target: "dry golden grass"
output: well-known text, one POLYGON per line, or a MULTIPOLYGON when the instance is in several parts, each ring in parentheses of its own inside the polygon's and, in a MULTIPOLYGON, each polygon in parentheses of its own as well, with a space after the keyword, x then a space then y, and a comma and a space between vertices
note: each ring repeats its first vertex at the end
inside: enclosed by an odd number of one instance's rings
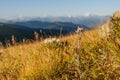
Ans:
POLYGON ((27 44, 21 44, 16 46, 5 48, 1 48, 0 51, 0 80, 81 80, 116 80, 120 78, 120 72, 119 67, 120 67, 119 63, 120 55, 118 54, 117 53, 118 48, 112 43, 106 42, 107 41, 102 41, 99 36, 99 31, 98 29, 94 29, 92 30, 88 30, 83 33, 80 45, 81 47, 80 54, 77 54, 78 40, 78 35, 76 34, 65 36, 59 39, 62 41, 58 43, 53 43, 45 44, 44 41, 39 42, 39 41, 33 43, 27 44), (80 56, 80 62, 77 61, 77 56, 80 56), (107 46, 109 45, 110 47, 107 46))

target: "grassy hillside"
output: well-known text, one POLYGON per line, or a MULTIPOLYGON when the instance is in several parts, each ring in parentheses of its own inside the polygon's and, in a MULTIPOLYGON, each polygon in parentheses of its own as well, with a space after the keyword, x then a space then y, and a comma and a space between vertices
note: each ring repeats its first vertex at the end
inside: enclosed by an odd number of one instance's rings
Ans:
POLYGON ((78 35, 76 34, 67 36, 60 38, 61 42, 57 43, 50 43, 46 44, 42 41, 29 44, 23 44, 16 46, 12 47, 12 46, 5 49, 4 48, 0 48, 0 79, 3 80, 51 80, 99 80, 119 80, 120 76, 120 61, 119 63, 120 57, 120 48, 114 42, 106 40, 107 39, 101 39, 99 36, 99 32, 98 28, 93 30, 85 31, 82 37, 81 41, 81 45, 80 54, 77 53, 78 35), (77 59, 78 55, 81 58, 77 59))
POLYGON ((78 43, 79 35, 77 34, 70 35, 58 38, 61 40, 58 42, 44 43, 44 40, 40 41, 42 42, 37 41, 33 43, 27 44, 20 44, 16 46, 12 46, 7 48, 0 48, 0 79, 3 80, 119 80, 120 78, 120 36, 119 38, 120 30, 120 18, 111 18, 108 26, 111 26, 111 31, 110 29, 109 35, 107 35, 103 37, 99 35, 99 28, 93 29, 94 30, 89 30, 84 32, 80 41, 80 49, 78 49, 78 43))

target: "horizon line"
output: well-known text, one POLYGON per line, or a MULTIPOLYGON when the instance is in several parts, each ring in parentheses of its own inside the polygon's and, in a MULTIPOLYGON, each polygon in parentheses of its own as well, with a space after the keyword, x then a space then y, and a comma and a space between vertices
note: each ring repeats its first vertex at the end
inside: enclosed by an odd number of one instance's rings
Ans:
POLYGON ((45 18, 49 17, 53 18, 58 17, 66 17, 70 18, 75 17, 82 17, 83 15, 83 17, 96 16, 112 16, 112 14, 98 14, 86 13, 87 14, 74 15, 59 15, 55 16, 51 15, 46 15, 38 16, 40 15, 34 16, 28 16, 18 15, 6 17, 1 18, 3 17, 0 17, 0 19, 9 20, 17 19, 30 18, 45 18))

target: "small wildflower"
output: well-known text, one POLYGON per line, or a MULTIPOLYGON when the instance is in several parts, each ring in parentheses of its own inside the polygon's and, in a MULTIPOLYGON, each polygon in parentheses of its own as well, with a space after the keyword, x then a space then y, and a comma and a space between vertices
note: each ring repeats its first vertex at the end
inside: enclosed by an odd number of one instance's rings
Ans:
POLYGON ((56 43, 60 42, 60 40, 56 38, 48 38, 44 40, 45 45, 46 44, 51 43, 56 43))
POLYGON ((99 53, 103 53, 103 50, 102 49, 98 49, 99 53))
POLYGON ((78 26, 76 33, 79 35, 78 38, 78 53, 81 53, 79 52, 80 48, 80 41, 82 36, 83 30, 83 28, 78 26))
POLYGON ((78 34, 82 32, 83 30, 84 29, 78 26, 76 33, 78 33, 78 34))

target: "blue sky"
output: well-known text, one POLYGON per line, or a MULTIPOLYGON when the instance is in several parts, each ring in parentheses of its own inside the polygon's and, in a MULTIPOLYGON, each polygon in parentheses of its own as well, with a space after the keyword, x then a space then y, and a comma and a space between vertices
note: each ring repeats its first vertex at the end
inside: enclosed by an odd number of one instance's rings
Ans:
POLYGON ((77 16, 87 14, 89 13, 103 15, 112 14, 114 11, 119 10, 120 10, 120 0, 0 0, 0 18, 6 18, 23 17, 30 17, 39 16, 43 17, 48 16, 77 16))

